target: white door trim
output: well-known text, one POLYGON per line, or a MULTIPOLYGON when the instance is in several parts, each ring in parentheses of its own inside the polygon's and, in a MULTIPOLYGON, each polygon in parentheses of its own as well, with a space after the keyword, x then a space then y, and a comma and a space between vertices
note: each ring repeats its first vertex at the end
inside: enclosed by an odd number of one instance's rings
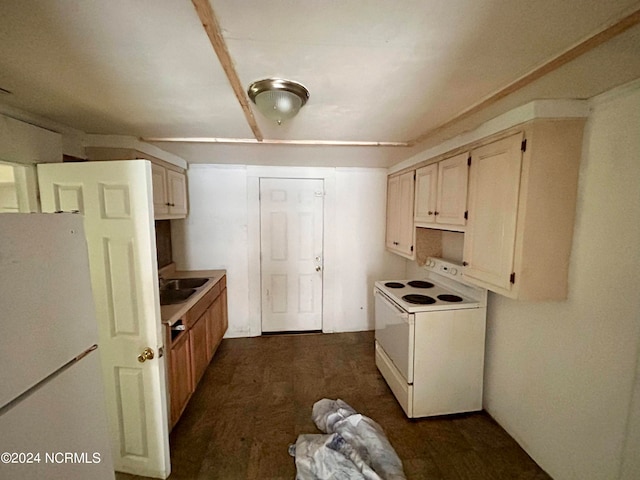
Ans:
POLYGON ((336 185, 334 168, 292 167, 273 167, 247 166, 247 182, 248 218, 247 233, 248 237, 249 321, 250 327, 249 336, 261 336, 261 297, 260 264, 260 221, 259 182, 260 178, 315 178, 324 180, 325 190, 323 241, 324 245, 324 265, 322 313, 323 311, 322 328, 323 333, 330 333, 335 331, 336 305, 336 298, 338 293, 335 288, 336 282, 335 275, 336 269, 337 233, 334 227, 336 223, 336 185))

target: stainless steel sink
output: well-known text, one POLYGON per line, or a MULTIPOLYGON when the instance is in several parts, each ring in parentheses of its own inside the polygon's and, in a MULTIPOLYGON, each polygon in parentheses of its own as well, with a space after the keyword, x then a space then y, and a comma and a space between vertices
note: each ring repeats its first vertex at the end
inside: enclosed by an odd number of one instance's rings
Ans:
POLYGON ((196 291, 195 288, 189 288, 175 289, 173 288, 167 289, 164 288, 160 290, 160 305, 170 305, 184 302, 196 291))
POLYGON ((171 289, 176 290, 198 288, 205 284, 210 278, 181 278, 179 279, 168 279, 164 285, 163 284, 163 289, 169 290, 171 289))

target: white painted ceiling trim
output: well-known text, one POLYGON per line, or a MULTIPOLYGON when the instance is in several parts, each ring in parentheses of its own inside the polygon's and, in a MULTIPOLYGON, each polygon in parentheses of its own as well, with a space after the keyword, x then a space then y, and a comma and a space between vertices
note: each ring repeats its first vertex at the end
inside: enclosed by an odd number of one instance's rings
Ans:
POLYGON ((90 147, 113 148, 120 148, 136 150, 142 152, 160 159, 184 169, 188 169, 188 163, 183 159, 176 155, 161 149, 157 146, 146 143, 134 137, 117 135, 107 135, 87 134, 84 138, 84 147, 90 147))
POLYGON ((260 140, 247 138, 226 138, 204 137, 142 137, 141 141, 152 142, 185 143, 214 143, 237 144, 261 144, 284 145, 298 145, 321 146, 374 146, 397 147, 408 147, 410 143, 402 142, 385 142, 363 141, 348 141, 294 140, 264 139, 260 140))
POLYGON ((589 100, 536 100, 498 116, 484 123, 477 128, 454 137, 432 148, 424 150, 389 168, 389 173, 394 173, 455 149, 528 121, 541 118, 564 118, 587 117, 589 113, 589 100))

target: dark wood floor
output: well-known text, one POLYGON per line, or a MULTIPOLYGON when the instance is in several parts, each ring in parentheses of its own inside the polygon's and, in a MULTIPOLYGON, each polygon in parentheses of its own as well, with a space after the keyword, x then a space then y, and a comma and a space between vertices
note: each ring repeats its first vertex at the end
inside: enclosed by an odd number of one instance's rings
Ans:
MULTIPOLYGON (((357 411, 373 419, 381 425, 402 461, 408 479, 519 479, 536 480, 551 479, 486 412, 415 420, 407 419, 374 365, 373 332, 354 333, 277 336, 224 340, 180 421, 173 430, 170 440, 172 472, 170 480, 197 479, 295 479, 294 459, 288 455, 288 447, 301 433, 319 433, 311 419, 312 404, 322 398, 343 399, 357 411)), ((142 478, 118 473, 118 480, 141 480, 142 478)))

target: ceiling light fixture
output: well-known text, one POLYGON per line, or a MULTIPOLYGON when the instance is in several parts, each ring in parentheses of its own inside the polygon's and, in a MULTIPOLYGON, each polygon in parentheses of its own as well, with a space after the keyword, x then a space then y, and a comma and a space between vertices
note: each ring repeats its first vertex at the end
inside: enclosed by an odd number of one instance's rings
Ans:
POLYGON ((293 118, 298 112, 301 107, 305 105, 310 95, 308 89, 301 84, 294 81, 276 78, 270 78, 254 82, 249 87, 247 93, 258 109, 265 117, 274 120, 280 125, 286 120, 293 118))

